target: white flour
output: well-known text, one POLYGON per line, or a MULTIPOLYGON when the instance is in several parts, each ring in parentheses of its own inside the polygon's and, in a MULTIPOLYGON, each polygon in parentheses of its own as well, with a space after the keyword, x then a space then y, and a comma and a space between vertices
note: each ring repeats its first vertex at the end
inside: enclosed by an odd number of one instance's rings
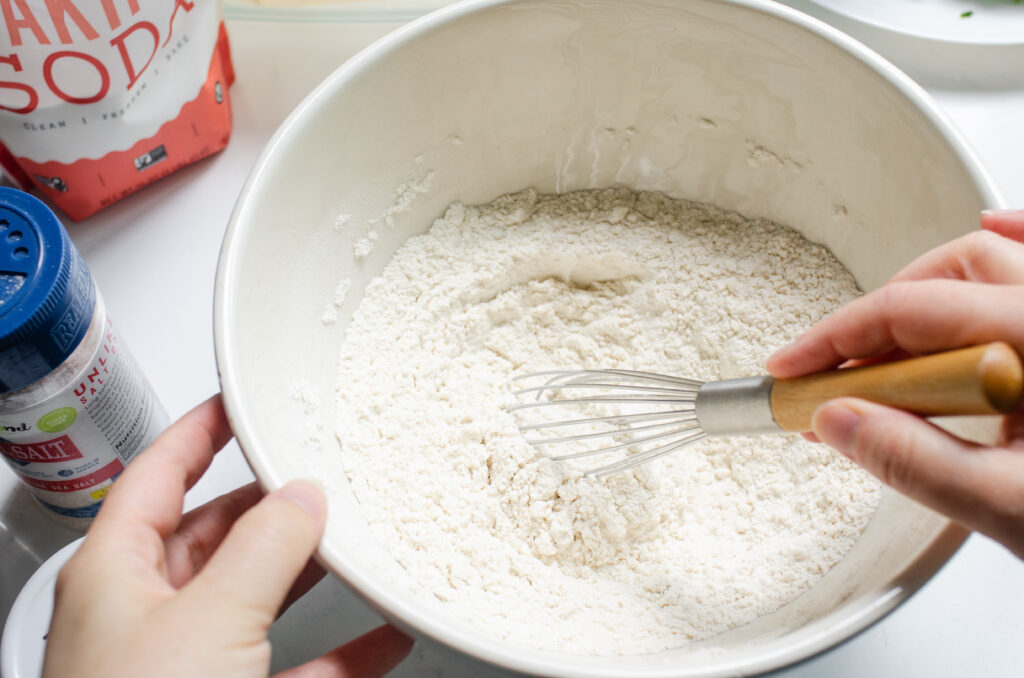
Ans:
POLYGON ((334 295, 331 300, 327 305, 321 317, 321 322, 326 325, 333 324, 337 319, 337 312, 343 305, 351 285, 351 280, 346 278, 339 281, 335 289, 334 295))
POLYGON ((348 329, 339 364, 337 432, 353 489, 375 534, 416 582, 415 594, 498 636, 538 648, 589 654, 637 653, 661 650, 725 631, 781 607, 815 582, 849 550, 873 513, 879 494, 875 481, 826 447, 785 435, 708 441, 627 473, 596 479, 581 476, 586 464, 538 459, 506 411, 512 375, 553 368, 622 367, 713 379, 762 373, 765 356, 859 293, 852 279, 828 251, 781 226, 654 194, 615 189, 544 197, 528 190, 477 208, 454 203, 426 234, 407 241, 381 276, 370 284, 348 329))

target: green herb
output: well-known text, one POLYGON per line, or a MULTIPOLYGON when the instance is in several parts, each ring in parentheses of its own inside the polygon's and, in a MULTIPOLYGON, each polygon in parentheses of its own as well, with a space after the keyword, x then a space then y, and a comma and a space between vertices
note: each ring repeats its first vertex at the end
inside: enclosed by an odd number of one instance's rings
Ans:
POLYGON ((972 11, 966 11, 960 14, 960 18, 968 18, 972 16, 974 12, 972 11))

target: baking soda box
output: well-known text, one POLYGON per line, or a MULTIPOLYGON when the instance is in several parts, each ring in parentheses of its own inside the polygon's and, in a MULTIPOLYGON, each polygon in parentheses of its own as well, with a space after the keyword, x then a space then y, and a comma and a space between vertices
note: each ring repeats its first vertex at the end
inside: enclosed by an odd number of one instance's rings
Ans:
POLYGON ((232 128, 228 88, 235 80, 219 2, 205 0, 0 0, 0 163, 8 175, 27 189, 34 189, 77 221, 186 165, 225 148, 232 128))

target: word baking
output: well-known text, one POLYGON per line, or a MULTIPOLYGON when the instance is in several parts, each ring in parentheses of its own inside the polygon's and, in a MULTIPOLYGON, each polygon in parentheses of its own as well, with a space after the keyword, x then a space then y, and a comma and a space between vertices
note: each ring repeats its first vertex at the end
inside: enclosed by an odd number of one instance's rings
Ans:
MULTIPOLYGON (((102 0, 81 9, 71 0, 47 0, 46 6, 50 22, 50 34, 24 0, 0 0, 0 10, 11 48, 23 47, 29 35, 34 41, 31 54, 24 59, 17 51, 0 56, 0 67, 7 67, 24 78, 30 75, 23 64, 35 63, 42 47, 53 45, 52 32, 60 45, 83 44, 80 50, 56 49, 46 54, 40 66, 42 79, 50 93, 64 101, 75 104, 90 104, 105 99, 114 82, 130 90, 152 63, 159 49, 166 47, 171 41, 178 11, 191 12, 196 4, 185 0, 173 0, 165 31, 149 20, 137 21, 110 37, 102 36, 96 26, 114 33, 122 27, 122 21, 113 0, 102 0), (116 58, 103 58, 100 41, 106 42, 116 53, 116 58), (86 15, 96 12, 103 9, 106 27, 94 20, 90 22, 86 15), (83 81, 95 83, 95 91, 79 93, 83 81), (83 37, 72 39, 71 26, 83 37), (120 64, 113 74, 108 64, 120 64), (93 77, 83 75, 91 72, 93 77)), ((28 115, 40 105, 40 93, 31 84, 16 80, 0 80, 0 88, 17 92, 18 104, 0 103, 0 109, 28 115)), ((139 0, 124 0, 132 16, 140 11, 139 0)), ((37 77, 26 78, 29 82, 38 81, 37 77)))

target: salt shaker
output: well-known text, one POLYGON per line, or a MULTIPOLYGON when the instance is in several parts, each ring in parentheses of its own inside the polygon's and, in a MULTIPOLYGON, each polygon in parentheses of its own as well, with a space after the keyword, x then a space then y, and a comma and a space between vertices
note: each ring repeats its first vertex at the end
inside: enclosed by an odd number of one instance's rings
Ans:
POLYGON ((42 506, 63 523, 84 529, 96 514, 113 481, 139 452, 147 447, 168 424, 167 415, 142 372, 107 317, 103 301, 89 271, 59 220, 44 203, 24 192, 0 186, 0 453, 42 506))

